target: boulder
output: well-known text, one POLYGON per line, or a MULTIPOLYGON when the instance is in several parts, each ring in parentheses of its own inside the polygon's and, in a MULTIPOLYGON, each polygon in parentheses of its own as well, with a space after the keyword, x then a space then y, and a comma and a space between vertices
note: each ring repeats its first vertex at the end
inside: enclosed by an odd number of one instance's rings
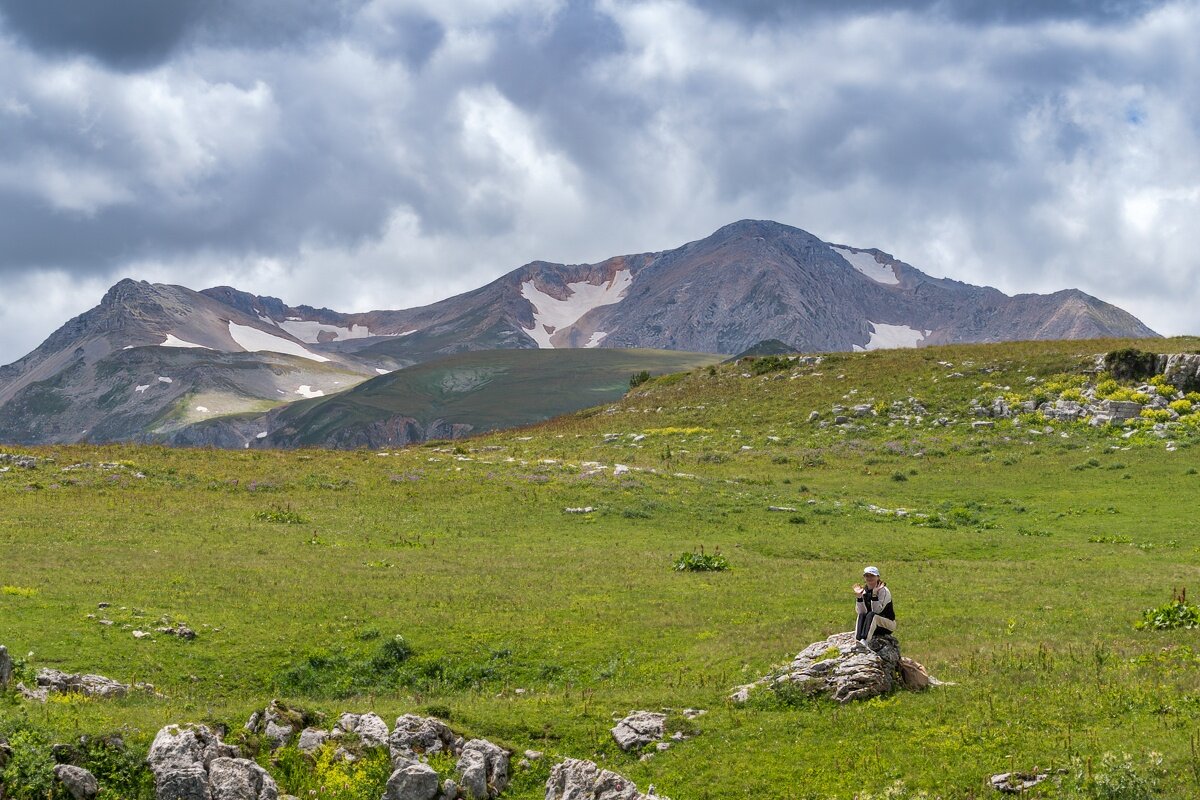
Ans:
POLYGON ((73 800, 94 800, 99 790, 97 779, 91 772, 83 768, 67 764, 59 764, 54 767, 55 777, 64 787, 73 800))
POLYGON ((36 679, 38 688, 36 693, 76 693, 99 698, 122 698, 131 690, 130 686, 100 675, 88 674, 71 674, 52 669, 42 668, 38 673, 36 679))
POLYGON ((434 718, 427 718, 411 714, 407 714, 398 718, 394 729, 388 738, 388 742, 393 758, 399 756, 412 759, 420 755, 430 755, 447 752, 457 755, 461 750, 461 740, 444 723, 434 718))
POLYGON ((622 776, 600 768, 595 763, 585 760, 567 759, 553 767, 546 785, 545 800, 646 800, 647 796, 638 791, 636 785, 622 776))
POLYGON ((787 667, 752 684, 739 687, 730 698, 736 703, 746 703, 754 687, 763 686, 775 688, 790 685, 810 695, 824 695, 841 703, 865 699, 885 694, 902 685, 900 673, 901 659, 898 641, 889 634, 878 634, 867 644, 856 642, 853 632, 845 632, 812 644, 800 652, 787 667))
POLYGON ((156 773, 155 790, 155 800, 212 800, 207 772, 200 763, 166 771, 161 774, 156 773))
POLYGON ((360 714, 345 713, 340 716, 335 726, 335 736, 340 732, 357 735, 364 747, 381 747, 388 744, 389 734, 388 728, 384 720, 374 713, 360 714))
POLYGON ((388 779, 382 800, 433 800, 439 794, 439 780, 437 772, 431 767, 422 763, 413 763, 395 770, 388 779))
POLYGON ((310 727, 304 729, 300 735, 298 743, 298 749, 305 753, 310 754, 321 748, 332 736, 329 732, 318 728, 310 727))
POLYGON ((463 747, 456 766, 460 776, 460 784, 469 800, 485 800, 490 797, 494 797, 504 791, 508 782, 508 765, 510 753, 485 739, 474 739, 467 742, 463 747))
POLYGON ((611 730, 611 734, 620 748, 627 752, 639 750, 645 746, 665 738, 665 730, 666 714, 646 711, 635 711, 620 721, 611 730))
POLYGON ((240 758, 219 757, 213 760, 208 769, 208 779, 212 800, 278 800, 279 794, 276 782, 263 768, 253 761, 240 758))
POLYGON ((150 768, 156 775, 161 771, 198 764, 207 769, 209 763, 216 758, 225 757, 237 758, 241 755, 236 747, 222 742, 218 734, 204 725, 190 726, 168 725, 158 732, 150 748, 147 758, 147 762, 150 768))
MULTIPOLYGON (((242 762, 238 748, 224 743, 216 733, 205 726, 187 726, 169 725, 159 731, 150 748, 146 762, 155 776, 156 788, 156 800, 218 800, 210 781, 210 768, 217 760, 242 762)), ((222 790, 228 793, 219 796, 221 800, 241 800, 242 795, 231 794, 239 785, 232 776, 243 769, 223 763, 221 771, 222 790)), ((253 800, 276 800, 278 791, 272 780, 269 785, 259 784, 259 794, 249 796, 253 800)))

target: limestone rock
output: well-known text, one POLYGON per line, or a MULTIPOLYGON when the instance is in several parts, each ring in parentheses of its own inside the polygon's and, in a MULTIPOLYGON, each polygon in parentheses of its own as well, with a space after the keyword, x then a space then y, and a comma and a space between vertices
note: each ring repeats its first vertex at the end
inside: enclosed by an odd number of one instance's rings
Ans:
POLYGON ((284 746, 309 723, 317 720, 322 715, 310 713, 298 708, 291 707, 277 700, 272 700, 265 709, 252 715, 245 726, 245 730, 264 736, 271 744, 271 749, 274 750, 284 746))
POLYGON ((552 768, 550 776, 547 782, 545 800, 647 800, 647 796, 638 791, 636 785, 622 776, 600 768, 593 762, 574 759, 567 759, 552 768))
POLYGON ((70 674, 57 670, 42 668, 38 673, 36 679, 39 690, 43 690, 47 693, 76 693, 99 698, 123 698, 130 690, 130 686, 100 675, 88 674, 70 674))
POLYGON ((508 772, 509 752, 484 739, 472 739, 464 745, 456 765, 461 779, 460 783, 468 798, 472 800, 481 800, 498 795, 506 788, 508 781, 508 772))
POLYGON ((298 749, 303 752, 311 754, 322 747, 331 737, 330 732, 317 728, 310 727, 304 729, 300 735, 298 743, 298 749))
POLYGON ((93 774, 84 768, 66 764, 59 764, 54 767, 55 778, 61 783, 74 800, 92 800, 96 797, 99 788, 97 780, 93 774))
POLYGON ((208 778, 212 800, 278 800, 278 787, 272 777, 258 764, 248 759, 221 757, 213 760, 208 768, 208 778))
POLYGON ((413 763, 394 771, 388 780, 382 800, 433 800, 438 795, 439 781, 437 772, 430 766, 420 763, 413 763))
POLYGON ((212 800, 207 773, 202 764, 196 763, 188 766, 172 769, 156 775, 155 794, 156 800, 212 800))
POLYGON ((456 736, 444 723, 434 718, 427 718, 411 714, 407 714, 398 718, 394 729, 388 738, 388 743, 394 758, 398 755, 410 758, 420 755, 430 755, 445 752, 457 754, 456 736))
POLYGON ((1011 794, 1018 794, 1034 787, 1049 777, 1047 773, 1023 773, 1016 772, 1012 773, 1002 773, 991 776, 990 781, 991 786, 1002 793, 1011 794))
POLYGON ((651 743, 663 739, 665 735, 665 727, 666 715, 661 713, 642 711, 635 711, 619 722, 611 730, 612 736, 620 748, 627 752, 638 750, 651 743))
POLYGON ((357 735, 365 747, 380 747, 388 744, 389 732, 386 723, 375 713, 360 714, 344 713, 338 720, 335 727, 335 732, 351 733, 357 735))
MULTIPOLYGON (((156 800, 217 800, 210 785, 209 767, 218 760, 240 761, 238 749, 221 741, 217 734, 205 726, 189 726, 169 725, 159 731, 150 747, 147 762, 156 779, 156 800)), ((277 791, 272 780, 269 790, 263 789, 251 800, 277 800, 277 791)), ((227 765, 222 770, 223 786, 233 779, 227 776, 236 771, 227 765)), ((238 795, 222 795, 220 800, 242 800, 238 795)))
POLYGON ((737 703, 746 702, 753 688, 757 686, 775 687, 790 684, 809 694, 816 695, 823 694, 841 703, 865 699, 888 693, 901 684, 900 679, 901 656, 897 640, 890 635, 876 635, 868 645, 855 641, 853 631, 834 635, 825 640, 811 644, 797 655, 788 667, 753 684, 737 688, 731 699, 737 703))

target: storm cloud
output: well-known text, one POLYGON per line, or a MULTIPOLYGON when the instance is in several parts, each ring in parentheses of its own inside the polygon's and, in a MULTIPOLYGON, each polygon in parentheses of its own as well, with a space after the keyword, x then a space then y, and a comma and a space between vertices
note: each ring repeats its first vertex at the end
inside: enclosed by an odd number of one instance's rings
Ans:
POLYGON ((911 0, 886 6, 867 2, 462 0, 178 2, 57 0, 0 2, 0 364, 22 356, 68 317, 94 305, 106 286, 125 276, 203 287, 222 284, 347 311, 411 306, 474 287, 532 259, 578 262, 680 245, 741 217, 769 218, 802 227, 828 240, 883 249, 932 274, 1020 292, 1077 287, 1126 308, 1165 334, 1197 331, 1200 181, 1200 55, 1200 5, 1195 2, 1015 2, 911 0))

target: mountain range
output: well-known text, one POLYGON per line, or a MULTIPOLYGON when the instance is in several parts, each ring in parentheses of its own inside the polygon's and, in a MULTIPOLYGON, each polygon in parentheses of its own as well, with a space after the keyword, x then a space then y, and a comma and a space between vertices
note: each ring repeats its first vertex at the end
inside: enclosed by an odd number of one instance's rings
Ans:
POLYGON ((993 288, 934 278, 878 249, 828 243, 800 229, 769 221, 743 220, 673 250, 615 257, 593 264, 529 263, 475 290, 423 307, 346 314, 221 287, 195 291, 184 287, 123 280, 108 290, 98 306, 67 322, 29 355, 0 369, 0 442, 41 443, 130 440, 237 447, 314 445, 384 446, 529 422, 600 402, 597 386, 614 391, 614 370, 672 371, 760 346, 815 352, 1025 339, 1138 338, 1158 336, 1129 313, 1077 290, 1009 296, 993 288), (487 351, 562 350, 560 356, 521 361, 487 351), (581 354, 595 349, 656 351, 606 360, 581 354), (528 406, 528 414, 487 415, 490 402, 528 406), (599 371, 596 380, 558 380, 588 366, 599 371), (411 367, 466 353, 440 368, 411 372, 411 367), (555 402, 533 402, 540 386, 554 386, 555 402), (329 426, 330 408, 339 408, 337 425, 329 426))

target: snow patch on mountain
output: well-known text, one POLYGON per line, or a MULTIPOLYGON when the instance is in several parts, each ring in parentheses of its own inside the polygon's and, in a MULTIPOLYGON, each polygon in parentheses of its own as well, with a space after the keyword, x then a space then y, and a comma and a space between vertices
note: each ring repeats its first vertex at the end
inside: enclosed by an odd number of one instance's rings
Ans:
POLYGON ((868 252, 856 252, 844 247, 830 246, 833 250, 843 257, 851 266, 865 276, 879 283, 887 285, 899 285, 899 279, 891 266, 878 263, 874 255, 868 252))
POLYGON ((248 352, 257 352, 268 351, 297 356, 319 362, 326 362, 330 359, 311 352, 297 343, 253 327, 242 325, 229 321, 229 332, 235 343, 248 352))
POLYGON ((914 329, 908 326, 868 322, 872 329, 870 338, 865 347, 854 345, 853 349, 858 352, 882 349, 888 349, 909 348, 918 346, 932 331, 927 330, 923 331, 914 329))
POLYGON ((169 384, 173 383, 173 379, 169 377, 162 376, 158 376, 157 380, 161 383, 169 384))
POLYGON ((594 348, 600 345, 607 336, 608 332, 598 331, 592 333, 589 339, 584 346, 586 348, 594 348))
POLYGON ((172 334, 167 334, 165 340, 157 346, 163 347, 213 349, 206 346, 187 341, 177 337, 172 334))
POLYGON ((135 386, 135 393, 143 393, 150 388, 150 384, 140 385, 135 386))
POLYGON ((300 385, 295 393, 309 399, 321 397, 325 395, 324 391, 318 389, 314 390, 310 385, 300 385))
POLYGON ((522 328, 542 349, 552 349, 556 346, 551 343, 551 336, 558 331, 571 326, 593 309, 619 303, 634 279, 629 270, 622 270, 606 283, 596 285, 586 282, 570 283, 566 285, 569 294, 566 299, 560 300, 537 289, 533 280, 523 282, 521 286, 521 296, 530 302, 534 310, 534 328, 522 328))
POLYGON ((369 329, 362 325, 354 324, 349 328, 307 320, 295 320, 290 318, 277 324, 280 328, 304 342, 316 344, 320 342, 318 336, 322 333, 333 334, 337 340, 343 340, 365 338, 371 336, 369 329))

